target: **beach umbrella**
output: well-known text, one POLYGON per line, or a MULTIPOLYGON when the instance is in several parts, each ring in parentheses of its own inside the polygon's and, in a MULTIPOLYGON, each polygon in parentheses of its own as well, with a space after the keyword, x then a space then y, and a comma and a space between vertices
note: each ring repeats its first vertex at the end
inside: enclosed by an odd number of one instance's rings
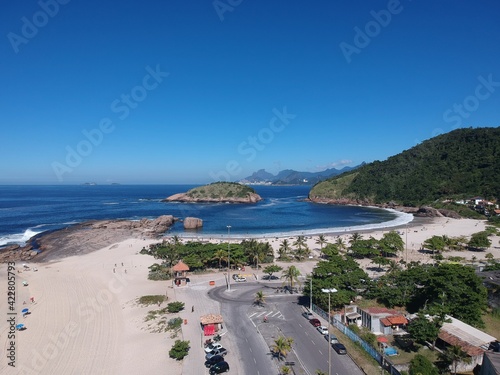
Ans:
POLYGON ((381 336, 377 338, 377 341, 380 343, 388 343, 388 339, 386 337, 382 336, 381 336))
POLYGON ((28 308, 24 308, 22 311, 22 314, 26 314, 30 311, 29 310, 28 308))
POLYGON ((25 324, 17 324, 16 327, 17 330, 21 330, 25 328, 24 325, 25 324))

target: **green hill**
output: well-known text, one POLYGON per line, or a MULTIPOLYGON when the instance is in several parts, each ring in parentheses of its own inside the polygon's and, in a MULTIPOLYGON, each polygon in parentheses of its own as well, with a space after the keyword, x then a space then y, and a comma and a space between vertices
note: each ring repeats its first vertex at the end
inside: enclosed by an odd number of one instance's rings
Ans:
POLYGON ((200 202, 222 202, 245 203, 254 203, 263 199, 256 193, 254 189, 242 184, 231 182, 218 182, 194 188, 184 193, 175 194, 165 199, 165 201, 200 202))
POLYGON ((375 161, 359 168, 316 184, 309 193, 309 198, 314 201, 351 202, 370 204, 383 204, 391 201, 407 206, 426 204, 446 198, 469 198, 475 196, 481 196, 489 199, 500 198, 500 128, 475 128, 459 129, 435 137, 384 161, 375 161))

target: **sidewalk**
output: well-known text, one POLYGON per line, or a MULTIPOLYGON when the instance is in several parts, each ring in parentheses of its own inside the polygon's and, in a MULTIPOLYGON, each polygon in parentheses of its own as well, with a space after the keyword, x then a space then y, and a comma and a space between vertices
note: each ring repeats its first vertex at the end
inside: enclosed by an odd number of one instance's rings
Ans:
MULTIPOLYGON (((191 276, 192 281, 189 286, 181 287, 175 287, 169 290, 170 294, 173 289, 175 297, 174 299, 185 303, 185 310, 179 315, 183 320, 187 320, 187 324, 183 324, 182 329, 182 340, 186 340, 190 341, 190 348, 188 356, 183 360, 182 375, 193 375, 208 374, 208 369, 204 366, 205 361, 204 342, 212 337, 211 336, 205 337, 201 328, 200 319, 201 315, 214 314, 221 314, 220 304, 216 301, 212 300, 207 294, 210 289, 218 286, 225 285, 224 275, 212 274, 211 275, 195 276, 191 276), (216 286, 210 286, 208 282, 214 280, 216 286), (191 311, 194 305, 194 312, 191 311)), ((225 358, 230 366, 230 373, 237 374, 241 373, 235 352, 231 332, 227 332, 225 324, 223 329, 220 333, 222 337, 221 344, 229 351, 225 358)))

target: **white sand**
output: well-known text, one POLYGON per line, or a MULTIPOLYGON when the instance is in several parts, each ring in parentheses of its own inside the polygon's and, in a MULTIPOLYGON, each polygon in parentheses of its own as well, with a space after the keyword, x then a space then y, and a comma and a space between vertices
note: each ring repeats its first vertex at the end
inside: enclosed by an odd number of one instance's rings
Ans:
MULTIPOLYGON (((168 352, 174 341, 168 334, 149 333, 146 329, 147 325, 144 321, 147 311, 155 308, 139 307, 134 303, 137 298, 144 295, 174 293, 174 289, 168 289, 169 282, 156 282, 147 280, 148 267, 156 261, 152 257, 138 254, 142 247, 158 241, 149 240, 127 239, 120 243, 85 255, 66 258, 56 262, 28 265, 38 267, 38 272, 31 270, 16 274, 17 289, 16 308, 18 314, 16 323, 24 323, 28 329, 16 333, 16 370, 9 367, 3 359, 0 364, 0 373, 5 374, 165 374, 182 374, 182 364, 168 358, 168 352), (31 314, 24 318, 19 314, 24 307, 30 308, 31 314), (25 287, 21 286, 23 281, 30 283, 25 287), (36 303, 29 303, 32 295, 36 303)), ((422 242, 434 235, 469 236, 484 229, 485 222, 477 220, 437 218, 424 225, 410 225, 402 239, 408 239, 408 252, 400 255, 404 260, 428 262, 431 255, 419 253, 422 242)), ((492 238, 493 244, 490 249, 478 253, 470 251, 447 253, 443 256, 460 256, 470 259, 474 256, 481 261, 489 251, 496 259, 500 258, 499 236, 492 238)), ((7 299, 5 292, 0 302, 1 319, 0 334, 4 359, 8 348, 7 299)), ((316 242, 318 236, 312 236, 306 241, 316 258, 319 254, 319 246, 316 242)), ((7 264, 0 266, 0 281, 5 291, 7 290, 7 264)), ((297 264, 303 274, 310 273, 315 264, 315 260, 297 264)), ((186 330, 199 330, 199 324, 183 325, 184 336, 190 336, 186 330)), ((363 234, 366 239, 371 235, 379 239, 387 229, 363 234)), ((271 243, 276 251, 284 238, 272 238, 271 243)), ((202 361, 193 354, 184 361, 202 361)), ((328 235, 328 242, 334 242, 338 236, 328 235)), ((183 290, 178 297, 187 296, 189 290, 183 290)), ((346 242, 352 234, 342 234, 346 242)), ((16 264, 17 269, 23 270, 22 264, 16 264)), ((399 232, 405 232, 405 228, 398 228, 399 232)), ((197 282, 197 277, 193 276, 191 281, 197 282)), ((211 241, 221 241, 212 237, 211 241)), ((296 239, 291 237, 292 244, 296 239)))

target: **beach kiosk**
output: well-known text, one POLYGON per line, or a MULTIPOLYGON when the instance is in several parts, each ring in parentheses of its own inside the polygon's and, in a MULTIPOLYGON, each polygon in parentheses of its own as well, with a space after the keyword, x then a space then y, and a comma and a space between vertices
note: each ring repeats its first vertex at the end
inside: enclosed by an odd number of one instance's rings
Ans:
POLYGON ((181 259, 172 269, 174 277, 174 284, 177 286, 185 286, 189 282, 189 278, 187 277, 187 273, 189 270, 189 268, 181 259))
POLYGON ((207 314, 209 315, 204 315, 200 317, 200 322, 203 330, 204 336, 211 336, 215 334, 221 329, 222 329, 223 320, 222 315, 218 314, 207 314))

